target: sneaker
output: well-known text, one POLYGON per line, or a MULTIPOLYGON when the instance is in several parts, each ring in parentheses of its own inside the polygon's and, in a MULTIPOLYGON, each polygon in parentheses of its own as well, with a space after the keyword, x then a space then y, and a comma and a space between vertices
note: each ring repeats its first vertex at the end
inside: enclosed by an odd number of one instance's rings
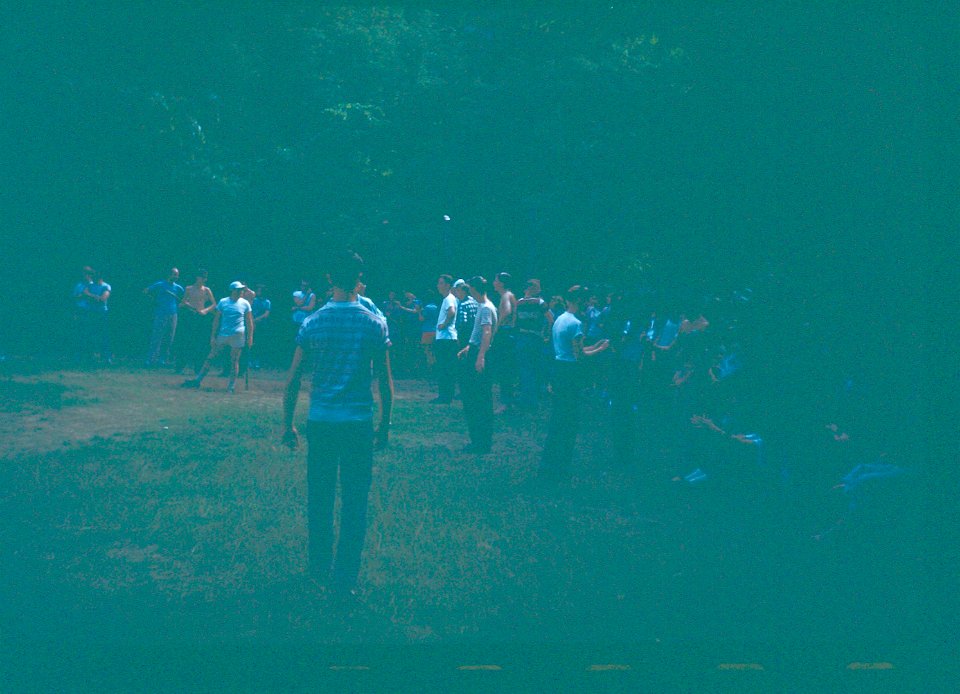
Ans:
POLYGON ((235 387, 233 383, 230 383, 227 387, 227 393, 232 394, 235 392, 235 387))

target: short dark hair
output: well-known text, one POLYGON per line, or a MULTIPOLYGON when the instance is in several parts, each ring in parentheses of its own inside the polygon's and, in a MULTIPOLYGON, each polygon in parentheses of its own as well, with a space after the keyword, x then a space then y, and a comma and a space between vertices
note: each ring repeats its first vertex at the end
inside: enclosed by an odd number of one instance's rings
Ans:
POLYGON ((470 278, 467 282, 468 286, 483 296, 487 293, 487 281, 483 276, 478 275, 470 278))
POLYGON ((204 268, 198 268, 194 274, 195 277, 201 277, 208 280, 208 270, 204 268))
POLYGON ((438 279, 440 279, 444 281, 447 285, 452 285, 454 280, 452 276, 448 274, 441 274, 438 279))
POLYGON ((342 252, 331 257, 329 277, 331 285, 344 291, 349 292, 354 291, 363 271, 364 266, 363 259, 356 253, 350 250, 342 252))
POLYGON ((496 279, 502 283, 506 289, 512 289, 512 276, 507 272, 500 272, 496 275, 496 279))
POLYGON ((580 285, 573 285, 564 293, 564 299, 568 302, 575 303, 580 307, 585 306, 591 295, 591 293, 589 289, 580 285))

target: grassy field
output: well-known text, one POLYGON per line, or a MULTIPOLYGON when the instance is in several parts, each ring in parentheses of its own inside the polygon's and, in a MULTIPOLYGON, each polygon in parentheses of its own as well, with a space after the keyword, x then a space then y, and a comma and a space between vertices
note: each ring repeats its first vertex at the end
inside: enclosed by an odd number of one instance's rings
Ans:
POLYGON ((305 576, 305 452, 285 449, 279 442, 281 373, 255 373, 248 390, 227 395, 221 379, 210 378, 201 391, 183 391, 171 373, 118 367, 99 371, 42 370, 6 364, 0 380, 0 489, 4 647, 31 642, 54 660, 62 642, 154 644, 172 639, 214 649, 230 644, 297 644, 328 648, 419 645, 457 649, 554 648, 612 654, 633 646, 700 644, 714 659, 747 658, 756 644, 855 644, 907 643, 916 635, 923 567, 914 527, 875 518, 821 543, 811 540, 819 521, 805 510, 805 499, 770 475, 741 472, 697 487, 670 481, 680 470, 669 447, 617 466, 610 459, 602 408, 584 422, 572 480, 557 487, 541 487, 534 476, 548 412, 498 419, 493 455, 478 457, 458 453, 467 440, 460 406, 427 405, 433 394, 422 382, 399 381, 391 446, 376 456, 360 601, 347 607, 336 603, 305 576))

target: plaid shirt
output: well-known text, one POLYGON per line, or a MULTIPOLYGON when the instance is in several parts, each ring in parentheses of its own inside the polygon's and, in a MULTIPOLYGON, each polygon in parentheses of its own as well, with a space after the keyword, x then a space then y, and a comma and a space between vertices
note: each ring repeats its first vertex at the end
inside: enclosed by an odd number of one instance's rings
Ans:
POLYGON ((360 421, 372 419, 373 403, 371 388, 373 358, 387 349, 389 343, 385 321, 356 302, 348 303, 329 302, 304 320, 297 337, 297 343, 305 352, 305 358, 313 362, 313 377, 308 420, 330 422, 360 421))

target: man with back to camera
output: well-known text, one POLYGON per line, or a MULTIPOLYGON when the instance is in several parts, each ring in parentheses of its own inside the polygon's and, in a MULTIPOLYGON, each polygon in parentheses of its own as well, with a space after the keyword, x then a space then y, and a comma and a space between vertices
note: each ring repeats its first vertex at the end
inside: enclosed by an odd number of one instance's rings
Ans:
POLYGON ((239 370, 239 364, 241 353, 244 347, 251 348, 253 343, 253 330, 252 307, 243 294, 247 287, 241 282, 235 281, 230 284, 230 296, 221 299, 217 305, 211 332, 210 351, 203 365, 195 378, 183 382, 182 386, 186 388, 199 388, 214 361, 224 347, 230 347, 230 377, 227 389, 229 393, 235 393, 235 383, 239 370))
POLYGON ((308 563, 310 573, 321 582, 332 578, 332 589, 339 595, 356 594, 363 545, 366 532, 368 495, 372 480, 373 448, 386 446, 394 395, 388 350, 389 344, 386 321, 357 302, 357 288, 363 271, 363 260, 350 250, 331 262, 330 280, 334 290, 331 300, 305 320, 299 332, 283 400, 284 441, 295 446, 300 439, 293 422, 303 372, 308 368, 313 371, 309 410, 307 420, 308 563), (334 510, 338 471, 341 490, 340 532, 338 542, 334 549, 334 510), (375 373, 378 380, 380 400, 380 421, 375 433, 373 427, 372 377, 375 373))
POLYGON ((146 366, 165 365, 169 363, 171 349, 176 333, 178 314, 178 306, 184 295, 185 289, 177 283, 179 276, 179 270, 175 267, 170 270, 166 279, 158 281, 143 289, 143 293, 152 297, 154 302, 154 316, 150 344, 146 361, 146 366))

